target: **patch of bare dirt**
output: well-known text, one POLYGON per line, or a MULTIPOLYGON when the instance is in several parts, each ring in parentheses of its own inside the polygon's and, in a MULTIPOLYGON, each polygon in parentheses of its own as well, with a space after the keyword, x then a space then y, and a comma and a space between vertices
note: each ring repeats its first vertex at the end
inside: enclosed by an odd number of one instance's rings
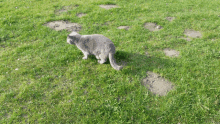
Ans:
POLYGON ((144 55, 149 56, 149 53, 147 52, 144 53, 146 54, 144 55))
POLYGON ((82 13, 78 13, 77 16, 80 18, 86 15, 87 14, 82 13))
POLYGON ((172 83, 165 79, 155 73, 148 71, 147 73, 147 77, 143 79, 142 85, 143 85, 148 89, 154 94, 161 96, 165 96, 168 92, 174 88, 174 85, 173 87, 172 83))
POLYGON ((149 30, 152 31, 158 31, 162 29, 163 27, 159 25, 158 25, 155 23, 145 23, 144 27, 149 30))
POLYGON ((58 10, 55 10, 55 14, 58 15, 62 14, 63 13, 68 11, 69 10, 75 9, 75 8, 79 6, 77 5, 70 5, 68 6, 63 6, 62 9, 58 10))
POLYGON ((112 22, 108 21, 104 23, 104 25, 108 25, 112 22))
POLYGON ((180 38, 188 41, 193 41, 188 37, 184 38, 186 37, 182 37, 180 38))
POLYGON ((166 20, 170 21, 170 22, 174 20, 176 18, 174 17, 166 17, 166 20))
POLYGON ((119 6, 115 5, 98 5, 102 8, 107 9, 115 8, 119 8, 119 6))
POLYGON ((63 30, 72 31, 76 31, 76 32, 80 31, 82 27, 80 27, 82 26, 76 23, 71 23, 67 21, 52 21, 54 22, 49 22, 45 24, 44 25, 53 29, 57 31, 63 30))
POLYGON ((127 26, 119 26, 118 29, 123 29, 127 30, 131 27, 127 26))
POLYGON ((107 21, 109 22, 105 22, 104 24, 94 23, 93 24, 93 25, 98 26, 106 26, 110 24, 112 22, 107 21))
POLYGON ((184 31, 184 34, 189 37, 196 38, 201 38, 202 36, 202 35, 199 31, 189 30, 188 29, 184 31))
POLYGON ((179 52, 175 50, 167 48, 163 50, 165 51, 164 52, 166 56, 174 57, 178 57, 179 56, 179 52))

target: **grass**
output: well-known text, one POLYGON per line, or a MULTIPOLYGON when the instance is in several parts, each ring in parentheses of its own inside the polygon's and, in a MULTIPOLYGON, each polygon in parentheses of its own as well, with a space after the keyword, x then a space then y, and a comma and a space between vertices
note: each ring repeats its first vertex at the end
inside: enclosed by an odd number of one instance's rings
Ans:
POLYGON ((210 0, 184 0, 149 1, 139 0, 111 0, 107 1, 97 0, 83 1, 55 0, 51 1, 43 0, 34 0, 30 1, 24 0, 0 0, 0 95, 0 123, 182 123, 220 123, 220 36, 219 32, 220 28, 220 1, 216 0, 208 1, 210 0), (66 43, 66 37, 71 32, 63 31, 58 32, 42 25, 53 20, 67 20, 72 22, 81 24, 83 28, 79 33, 83 35, 86 34, 102 34, 108 37, 114 42, 117 52, 115 56, 118 62, 123 61, 128 62, 122 71, 116 71, 110 66, 109 61, 101 66, 97 61, 93 55, 87 60, 82 60, 83 54, 77 47, 66 43), (175 89, 169 92, 168 95, 162 97, 154 95, 141 85, 142 79, 146 77, 146 71, 151 71, 159 74, 170 81, 175 85, 175 89), (189 42, 177 37, 182 37, 185 29, 192 29, 202 32, 203 37, 189 42), (143 27, 145 22, 153 22, 164 27, 159 32, 151 32, 143 27), (167 57, 163 52, 163 48, 171 48, 180 52, 180 56, 176 58, 167 57), (54 12, 64 6, 69 6, 70 4, 79 6, 57 16, 54 12), (100 4, 116 4, 121 7, 107 10, 99 7, 100 4), (116 29, 122 25, 132 26, 128 31, 116 29), (76 17, 76 13, 86 13, 87 15, 81 18, 76 17), (175 17, 174 21, 170 22, 164 19, 169 16, 175 17), (149 53, 150 57, 145 56, 146 51, 149 53), (102 25, 106 22, 110 22, 109 25, 102 25))

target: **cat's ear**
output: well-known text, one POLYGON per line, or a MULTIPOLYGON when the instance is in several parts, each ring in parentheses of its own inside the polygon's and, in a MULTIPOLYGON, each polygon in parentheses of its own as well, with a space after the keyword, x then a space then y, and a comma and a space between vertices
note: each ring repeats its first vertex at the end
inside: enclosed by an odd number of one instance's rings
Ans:
POLYGON ((81 37, 82 36, 78 34, 73 36, 75 39, 75 40, 79 41, 81 37))

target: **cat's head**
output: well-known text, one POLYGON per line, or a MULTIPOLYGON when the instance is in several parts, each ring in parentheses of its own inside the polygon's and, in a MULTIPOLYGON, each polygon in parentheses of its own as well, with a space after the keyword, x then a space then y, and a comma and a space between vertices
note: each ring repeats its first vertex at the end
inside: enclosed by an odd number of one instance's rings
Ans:
POLYGON ((79 40, 81 36, 81 35, 76 32, 72 32, 68 35, 67 39, 67 43, 72 44, 76 44, 79 40))

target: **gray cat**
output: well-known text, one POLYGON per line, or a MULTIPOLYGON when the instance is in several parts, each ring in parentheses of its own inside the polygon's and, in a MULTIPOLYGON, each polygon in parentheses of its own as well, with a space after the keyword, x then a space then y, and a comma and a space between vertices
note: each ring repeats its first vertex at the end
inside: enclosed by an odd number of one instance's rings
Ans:
POLYGON ((75 44, 77 47, 78 48, 82 51, 84 55, 83 59, 87 59, 88 57, 88 55, 96 55, 94 56, 98 59, 98 63, 102 64, 106 62, 106 61, 109 56, 110 63, 113 68, 117 70, 121 70, 123 67, 117 65, 115 60, 114 57, 115 51, 115 47, 112 41, 108 38, 104 36, 99 34, 89 35, 81 35, 76 32, 73 32, 69 34, 67 38, 67 43, 71 44, 75 44))

